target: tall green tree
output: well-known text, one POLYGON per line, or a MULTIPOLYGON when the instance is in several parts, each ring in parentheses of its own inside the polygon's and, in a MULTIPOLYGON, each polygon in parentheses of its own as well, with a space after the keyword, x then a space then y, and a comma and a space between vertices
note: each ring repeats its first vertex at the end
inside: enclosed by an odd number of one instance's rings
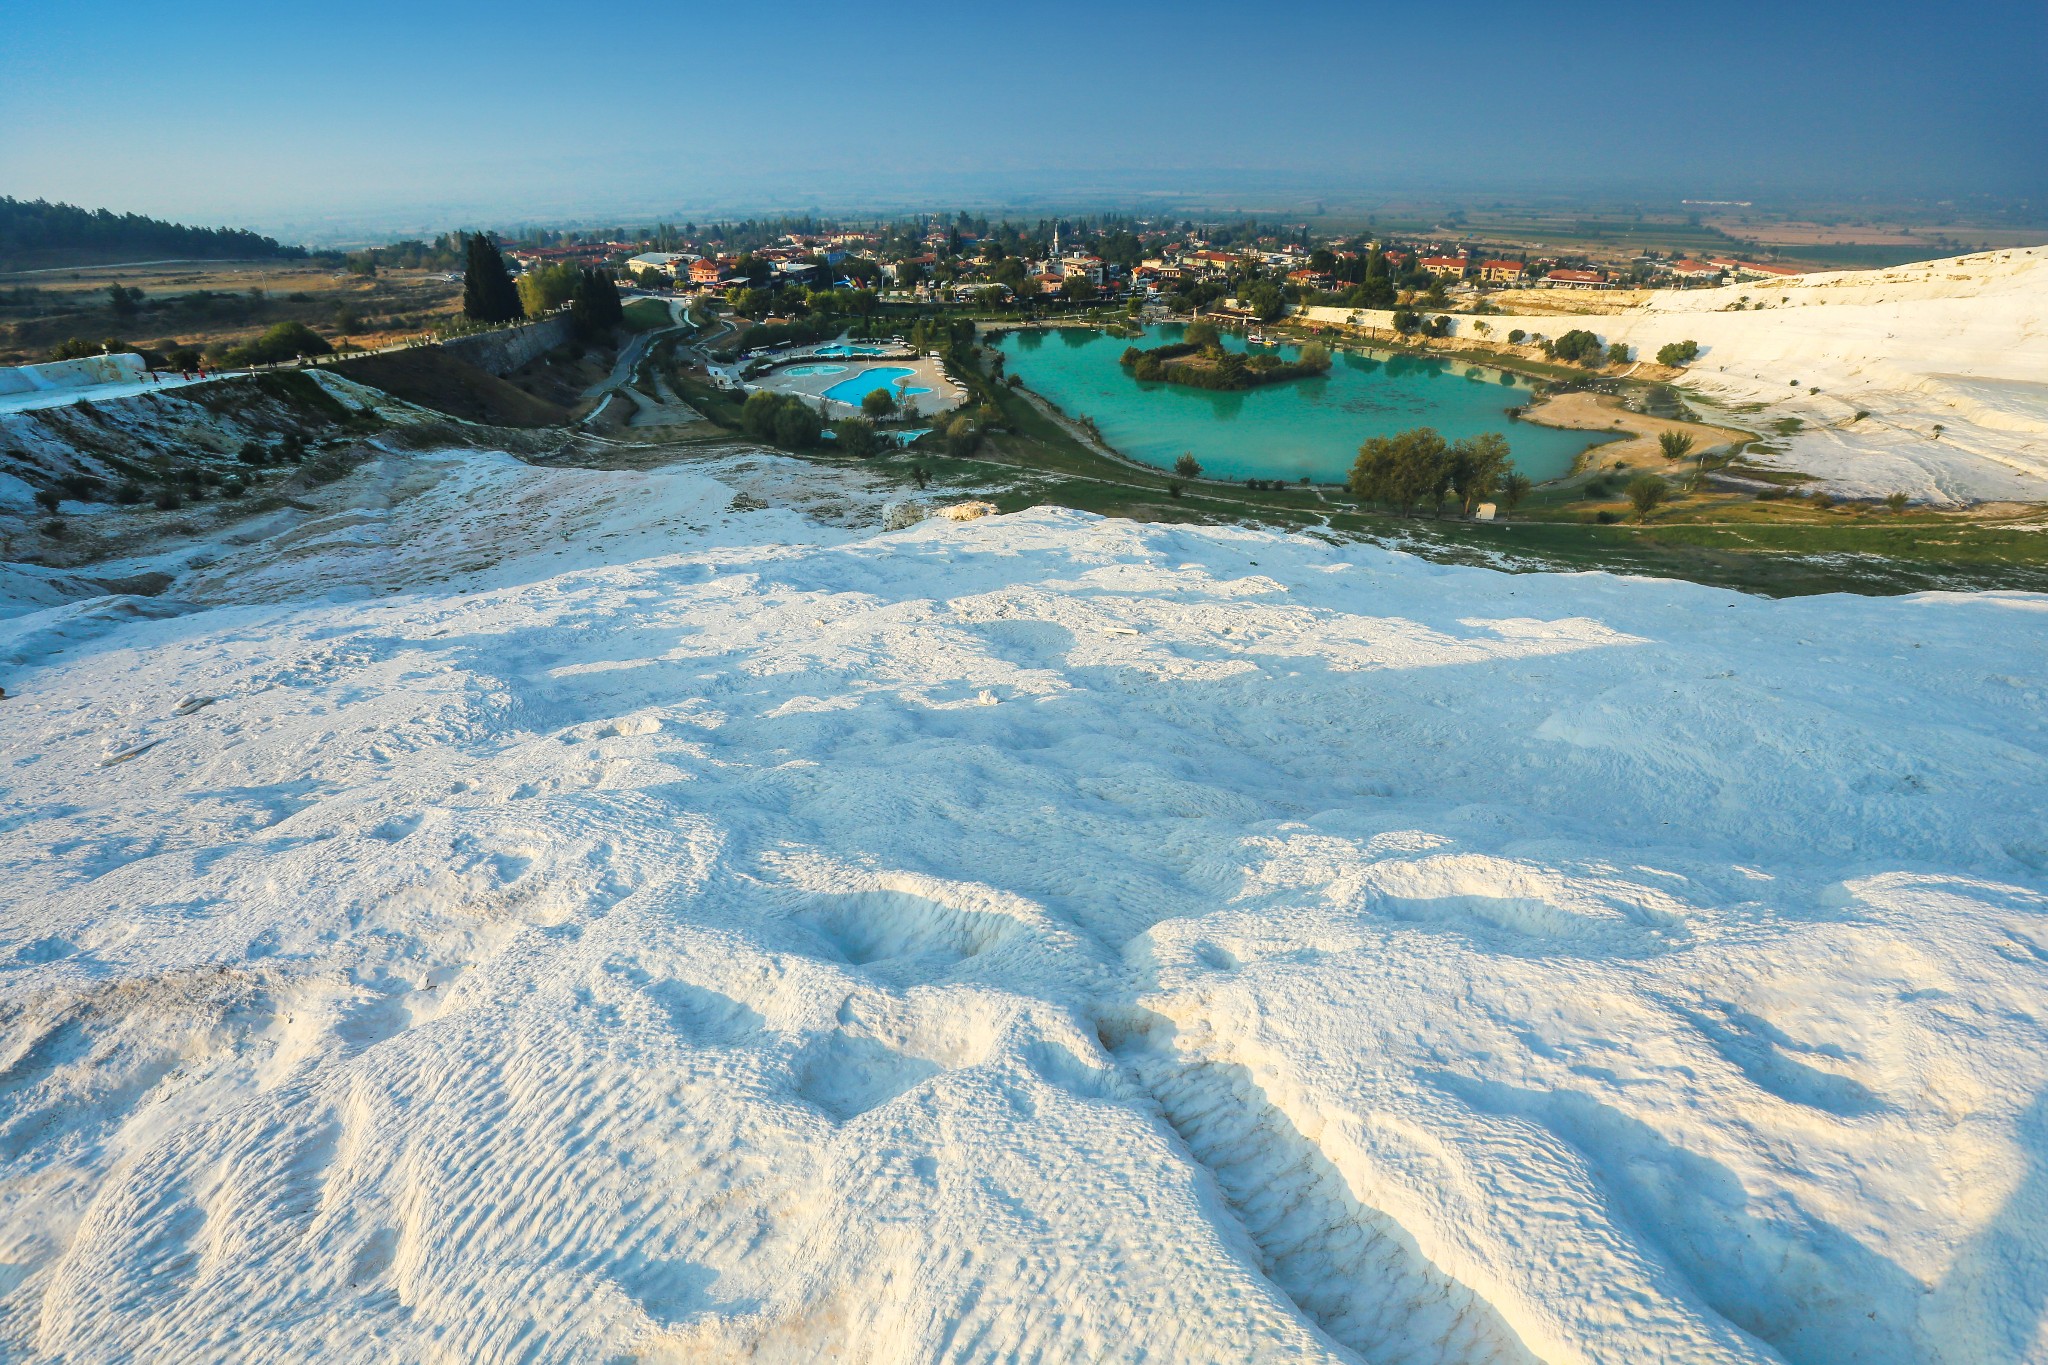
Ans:
POLYGON ((1452 448, 1436 430, 1422 426, 1390 437, 1372 437, 1363 443, 1348 480, 1351 491, 1363 499, 1392 506, 1405 515, 1412 513, 1418 503, 1430 503, 1438 512, 1452 489, 1455 470, 1452 448))
POLYGON ((517 320, 525 313, 498 248, 484 233, 476 233, 467 238, 465 248, 464 315, 474 321, 497 322, 517 320))
POLYGON ((1470 518, 1479 503, 1492 495, 1509 467, 1508 442, 1498 433, 1484 433, 1477 437, 1457 442, 1451 450, 1451 485, 1457 494, 1462 514, 1470 518))
POLYGON ((601 268, 579 270, 569 300, 574 328, 584 337, 599 337, 624 323, 623 306, 612 278, 601 268))
POLYGON ((583 274, 582 270, 572 263, 562 262, 526 271, 514 283, 524 317, 541 317, 573 299, 583 274))

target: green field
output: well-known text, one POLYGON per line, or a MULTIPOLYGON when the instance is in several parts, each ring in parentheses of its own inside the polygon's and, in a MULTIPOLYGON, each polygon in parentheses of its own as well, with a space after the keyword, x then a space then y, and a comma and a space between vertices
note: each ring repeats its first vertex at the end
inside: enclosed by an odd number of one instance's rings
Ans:
POLYGON ((625 323, 633 332, 646 331, 670 325, 673 321, 669 305, 658 299, 643 298, 634 300, 626 305, 623 311, 625 323))

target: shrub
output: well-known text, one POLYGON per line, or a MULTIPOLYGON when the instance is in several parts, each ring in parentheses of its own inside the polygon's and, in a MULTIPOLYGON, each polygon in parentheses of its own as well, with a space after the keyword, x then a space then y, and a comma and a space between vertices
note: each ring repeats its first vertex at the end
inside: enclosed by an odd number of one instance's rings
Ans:
POLYGON ((1903 513, 1909 503, 1908 495, 1902 491, 1895 491, 1885 496, 1883 502, 1887 509, 1894 514, 1903 513))
POLYGON ((238 499, 246 492, 247 486, 241 479, 228 479, 221 487, 221 494, 224 498, 233 499, 238 499))
POLYGON ((144 501, 145 493, 141 486, 132 480, 127 480, 118 485, 114 493, 114 499, 118 504, 126 506, 136 505, 144 501))
POLYGON ((42 524, 39 530, 42 535, 53 540, 64 540, 68 534, 68 526, 61 518, 52 518, 42 524))
POLYGON ((861 400, 861 409, 868 417, 878 419, 894 413, 898 407, 893 394, 887 387, 870 390, 861 400))
POLYGON ((225 363, 233 365, 267 364, 287 361, 303 356, 328 354, 333 349, 326 340, 303 323, 290 321, 275 324, 256 339, 224 351, 222 358, 225 363))
POLYGON ((1607 359, 1610 364, 1624 364, 1630 361, 1630 349, 1625 343, 1615 342, 1610 344, 1607 350, 1607 359))
POLYGON ((791 449, 803 449, 817 444, 823 429, 823 418, 796 395, 778 395, 762 389, 749 395, 741 408, 740 423, 743 431, 755 439, 791 449))
POLYGON ((1835 504, 1835 499, 1826 492, 1817 490, 1810 495, 1809 504, 1817 510, 1824 511, 1831 509, 1835 504))
POLYGON ((965 414, 954 417, 945 429, 945 441, 948 452, 956 456, 966 456, 977 450, 981 444, 982 433, 965 414))
POLYGON ((881 442, 873 422, 865 418, 847 418, 834 423, 833 427, 838 449, 841 453, 857 457, 868 457, 878 453, 881 447, 881 442))
POLYGON ((175 510, 181 508, 184 502, 183 497, 176 490, 166 487, 158 492, 153 499, 154 506, 160 510, 175 510))
POLYGON ((1620 520, 1620 514, 1614 511, 1602 509, 1596 513, 1595 520, 1598 524, 1606 525, 1615 523, 1620 520))
POLYGON ((1597 367, 1600 363, 1603 351, 1597 335, 1583 329, 1571 329, 1546 346, 1546 351, 1551 358, 1585 365, 1590 368, 1597 367))
POLYGON ((1203 468, 1190 452, 1184 452, 1176 460, 1173 467, 1175 473, 1183 479, 1190 480, 1201 478, 1203 468))
POLYGON ((1668 498, 1669 486, 1666 481, 1656 475, 1644 474, 1632 479, 1625 490, 1626 495, 1638 522, 1646 521, 1649 515, 1668 498))
POLYGON ((1514 328, 1508 334, 1508 340, 1511 344, 1520 345, 1527 339, 1528 334, 1524 329, 1514 328))
POLYGON ((741 429, 748 435, 760 440, 772 440, 774 415, 779 405, 778 396, 765 390, 758 390, 748 395, 742 404, 740 415, 741 429))
POLYGON ((1181 498, 1183 494, 1183 484, 1177 480, 1169 480, 1166 487, 1167 494, 1170 498, 1177 499, 1181 498))
POLYGON ((773 418, 773 439, 777 445, 790 449, 802 449, 817 445, 822 433, 823 421, 818 412, 792 396, 779 407, 773 418))
POLYGON ((242 463, 254 466, 260 466, 268 462, 268 453, 260 443, 252 440, 241 445, 238 458, 242 463))
POLYGON ((1695 340, 1685 341, 1669 343, 1660 348, 1656 356, 1657 364, 1669 367, 1684 367, 1697 358, 1699 348, 1695 340))
POLYGON ((47 513, 54 514, 58 511, 62 499, 60 494, 57 490, 49 488, 43 488, 35 491, 34 498, 36 505, 47 513))

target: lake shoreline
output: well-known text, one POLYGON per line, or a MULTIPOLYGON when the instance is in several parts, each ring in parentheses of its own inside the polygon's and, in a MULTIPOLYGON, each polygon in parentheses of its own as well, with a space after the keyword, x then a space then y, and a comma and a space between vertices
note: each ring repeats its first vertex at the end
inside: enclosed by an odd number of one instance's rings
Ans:
MULTIPOLYGON (((1517 413, 1539 400, 1533 382, 1496 367, 1388 350, 1337 349, 1337 362, 1329 371, 1242 390, 1215 390, 1159 378, 1139 380, 1120 361, 1133 337, 1119 328, 1008 329, 992 346, 1008 372, 1043 408, 1058 414, 1077 437, 1133 467, 1169 474, 1182 453, 1193 454, 1210 482, 1241 483, 1248 480, 1342 488, 1362 441, 1419 426, 1434 426, 1453 442, 1494 431, 1509 437, 1519 470, 1539 484, 1571 478, 1578 461, 1606 424, 1534 423, 1516 430, 1517 413)), ((1169 342, 1180 330, 1154 325, 1144 335, 1169 342)), ((1253 349, 1285 360, 1287 343, 1253 349)), ((1228 338, 1232 350, 1248 349, 1243 337, 1228 338)))
POLYGON ((1690 472, 1699 457, 1737 448, 1757 438, 1752 434, 1735 429, 1658 417, 1628 409, 1616 396, 1580 391, 1546 393, 1521 412, 1519 420, 1551 428, 1613 433, 1614 439, 1591 446, 1580 455, 1568 477, 1620 468, 1670 475, 1690 472), (1684 460, 1672 462, 1664 457, 1658 438, 1668 431, 1693 436, 1695 447, 1684 460))

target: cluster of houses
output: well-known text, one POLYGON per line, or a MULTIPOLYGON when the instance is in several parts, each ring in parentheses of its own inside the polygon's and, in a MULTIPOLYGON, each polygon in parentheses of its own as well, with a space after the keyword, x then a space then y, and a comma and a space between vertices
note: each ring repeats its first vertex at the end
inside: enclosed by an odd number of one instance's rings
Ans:
MULTIPOLYGON (((677 285, 698 289, 718 289, 734 278, 740 261, 737 254, 705 255, 686 252, 645 252, 628 257, 620 267, 634 279, 650 272, 677 285)), ((775 285, 823 286, 830 281, 830 267, 844 259, 844 252, 823 253, 826 264, 821 267, 814 258, 818 253, 806 247, 770 247, 752 254, 769 263, 774 272, 770 281, 775 285)))
MULTIPOLYGON (((1638 284, 1673 287, 1784 277, 1801 273, 1792 267, 1728 258, 1659 260, 1647 257, 1618 269, 1531 261, 1444 245, 1418 247, 1419 254, 1383 244, 1318 253, 1297 242, 1222 249, 1196 236, 1166 232, 1144 233, 1140 239, 1149 254, 1132 266, 1083 251, 1061 250, 1057 231, 1044 257, 997 272, 978 261, 979 240, 955 227, 935 227, 908 251, 884 262, 886 237, 878 233, 853 231, 791 235, 751 253, 754 264, 770 267, 765 280, 757 267, 749 278, 772 287, 852 285, 841 273, 887 282, 926 301, 944 297, 960 302, 984 302, 993 294, 1008 302, 1029 279, 1039 295, 1071 294, 1084 281, 1089 295, 1154 300, 1182 284, 1222 281, 1252 264, 1265 276, 1306 291, 1340 291, 1346 287, 1329 260, 1356 261, 1361 250, 1381 253, 1393 276, 1427 273, 1463 293, 1516 288, 1599 290, 1638 284), (866 260, 868 268, 841 272, 849 256, 866 260)), ((638 280, 653 275, 679 289, 717 292, 736 282, 740 256, 689 251, 636 251, 634 243, 595 242, 556 247, 514 249, 507 253, 519 267, 530 269, 562 261, 612 265, 638 280)))
MULTIPOLYGON (((1637 283, 1680 286, 1791 277, 1803 273, 1795 267, 1720 257, 1705 260, 1685 259, 1669 262, 1646 259, 1626 271, 1560 266, 1539 271, 1523 261, 1484 258, 1461 248, 1455 255, 1425 256, 1416 263, 1419 268, 1441 279, 1482 286, 1578 289, 1610 289, 1637 283)), ((1388 252, 1389 262, 1398 270, 1406 269, 1407 258, 1399 252, 1388 252)))

